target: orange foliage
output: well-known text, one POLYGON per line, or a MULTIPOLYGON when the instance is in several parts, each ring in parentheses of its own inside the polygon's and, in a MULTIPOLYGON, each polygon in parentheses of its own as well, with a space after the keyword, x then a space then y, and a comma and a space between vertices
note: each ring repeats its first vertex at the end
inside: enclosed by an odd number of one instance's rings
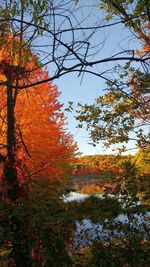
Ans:
MULTIPOLYGON (((52 85, 51 81, 40 85, 38 85, 17 91, 17 99, 15 107, 15 121, 16 129, 15 127, 16 139, 16 155, 18 159, 22 161, 26 169, 40 177, 47 177, 53 180, 58 180, 69 171, 70 165, 70 160, 74 157, 77 146, 73 141, 72 136, 64 130, 65 120, 64 114, 61 110, 62 104, 59 103, 58 99, 59 93, 56 85, 52 85)), ((12 51, 13 44, 11 36, 7 40, 7 46, 0 48, 0 81, 6 81, 11 78, 15 87, 17 83, 20 85, 26 85, 41 80, 47 79, 48 75, 47 71, 40 68, 36 68, 37 64, 36 63, 37 59, 35 55, 28 50, 28 60, 26 63, 26 57, 25 53, 20 54, 20 59, 18 55, 20 52, 19 41, 16 41, 16 49, 14 53, 12 51)), ((6 155, 6 147, 7 143, 6 136, 7 127, 6 114, 6 86, 2 85, 0 92, 0 150, 1 154, 6 155)))
POLYGON ((145 54, 146 54, 150 53, 150 23, 148 20, 145 24, 145 31, 147 31, 147 32, 145 35, 142 30, 139 29, 138 31, 139 39, 143 42, 142 47, 141 49, 137 51, 137 55, 142 56, 145 54))
MULTIPOLYGON (((32 163, 32 168, 36 171, 42 169, 44 170, 39 174, 41 175, 42 173, 52 179, 55 178, 59 179, 64 171, 64 167, 66 168, 69 161, 74 155, 74 151, 75 147, 73 144, 72 137, 63 130, 64 122, 64 115, 60 110, 62 105, 58 102, 57 98, 59 94, 56 86, 54 86, 50 83, 46 83, 46 84, 27 89, 28 90, 22 90, 19 95, 15 111, 16 115, 16 122, 19 129, 17 129, 18 133, 18 143, 22 138, 26 149, 31 156, 30 163, 32 163)), ((42 75, 48 75, 46 72, 42 75)), ((23 144, 22 147, 23 150, 23 144)))
POLYGON ((90 185, 85 186, 79 190, 78 191, 79 193, 84 194, 102 194, 108 191, 110 192, 115 188, 116 184, 117 183, 111 182, 105 182, 100 181, 98 184, 94 183, 90 185))
POLYGON ((91 156, 83 156, 74 160, 74 169, 72 173, 72 176, 89 176, 93 175, 97 177, 103 177, 111 174, 111 176, 117 176, 117 175, 125 172, 125 170, 124 163, 129 160, 128 157, 122 157, 111 155, 93 155, 91 156))
POLYGON ((95 194, 100 194, 104 193, 105 189, 105 187, 96 185, 93 184, 93 185, 86 186, 79 190, 78 191, 79 193, 84 194, 90 194, 88 195, 95 194))

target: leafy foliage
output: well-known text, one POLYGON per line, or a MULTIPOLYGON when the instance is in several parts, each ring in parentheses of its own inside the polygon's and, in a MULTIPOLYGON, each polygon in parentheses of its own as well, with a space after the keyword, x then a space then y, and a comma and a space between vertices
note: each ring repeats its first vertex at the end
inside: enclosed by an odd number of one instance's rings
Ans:
MULTIPOLYGON (((114 77, 109 77, 107 74, 106 81, 106 88, 107 92, 95 100, 94 105, 80 104, 77 118, 80 122, 79 127, 85 122, 90 133, 91 138, 95 144, 100 141, 104 141, 106 146, 107 146, 117 143, 123 143, 123 149, 130 140, 136 141, 136 147, 143 148, 149 144, 149 135, 147 134, 147 130, 149 123, 149 113, 150 109, 149 102, 149 63, 141 68, 138 69, 132 66, 132 60, 123 66, 119 65, 116 65, 113 70, 114 77)), ((133 57, 137 54, 142 57, 145 55, 149 55, 150 51, 150 40, 149 25, 150 21, 149 12, 149 6, 148 1, 143 0, 141 1, 100 1, 98 8, 106 11, 106 15, 105 20, 121 19, 122 23, 133 32, 132 34, 133 38, 137 38, 139 47, 141 44, 141 46, 137 51, 133 50, 133 57)))
MULTIPOLYGON (((54 216, 56 201, 62 189, 62 182, 70 171, 70 162, 75 155, 77 146, 73 141, 72 136, 64 129, 65 119, 63 112, 61 110, 62 106, 58 100, 59 93, 56 85, 48 82, 42 86, 40 85, 23 90, 18 90, 18 84, 26 84, 37 79, 48 79, 48 75, 47 71, 37 67, 38 58, 32 53, 25 43, 25 52, 21 50, 20 40, 9 34, 5 40, 7 47, 1 46, 0 55, 0 70, 1 88, 0 117, 1 133, 0 137, 1 167, 1 173, 0 182, 1 192, 0 196, 1 200, 0 214, 3 218, 0 225, 1 232, 0 241, 0 245, 2 249, 2 261, 7 267, 9 263, 12 267, 37 266, 54 266, 59 266, 60 261, 67 265, 70 261, 67 253, 64 248, 64 238, 59 227, 54 228, 57 224, 57 220, 54 216), (61 253, 59 258, 57 255, 59 244, 61 253), (26 48, 29 56, 26 62, 26 48), (38 178, 42 182, 38 188, 38 178), (46 214, 49 213, 49 218, 46 214), (38 193, 42 190, 41 194, 38 193)), ((64 224, 61 220, 60 225, 64 224)))
POLYGON ((75 209, 76 210, 78 206, 83 219, 85 213, 86 218, 90 218, 90 222, 88 219, 81 221, 78 236, 78 246, 72 255, 72 259, 75 266, 78 266, 78 262, 80 262, 80 266, 115 266, 148 266, 150 256, 149 252, 148 227, 149 227, 148 216, 145 212, 147 208, 133 204, 133 200, 124 195, 121 203, 126 205, 120 211, 120 205, 116 205, 116 200, 107 198, 102 200, 92 197, 80 203, 74 203, 75 209), (119 219, 117 221, 117 217, 118 212, 122 214, 118 217, 123 217, 123 220, 119 219))
POLYGON ((129 174, 129 168, 128 170, 127 165, 132 165, 132 163, 133 157, 129 155, 127 156, 122 156, 118 154, 119 155, 92 155, 79 157, 74 159, 74 169, 72 175, 76 176, 86 176, 86 175, 90 177, 90 175, 95 177, 95 176, 100 178, 109 177, 113 178, 115 175, 115 177, 120 174, 126 174, 127 171, 129 174))
MULTIPOLYGON (((75 156, 74 152, 76 148, 76 144, 73 144, 72 136, 64 130, 65 120, 64 114, 61 110, 62 106, 57 99, 59 95, 59 93, 56 85, 52 85, 52 83, 47 83, 41 87, 39 84, 33 88, 29 88, 25 90, 21 90, 17 92, 14 117, 15 115, 16 157, 21 160, 28 172, 32 173, 40 171, 45 177, 48 177, 53 180, 59 180, 63 174, 68 174, 70 161, 75 156)), ((7 126, 4 122, 6 119, 6 86, 2 86, 0 94, 1 96, 1 101, 0 105, 1 109, 1 116, 0 120, 1 128, 1 135, 0 139, 1 147, 1 154, 6 157, 7 138, 6 140, 7 126)), ((9 67, 10 61, 13 61, 14 66, 18 64, 18 60, 14 54, 11 59, 10 52, 12 41, 13 40, 8 38, 8 44, 7 49, 1 51, 1 62, 5 63, 1 72, 3 76, 1 76, 2 80, 7 79, 6 68, 9 67)), ((28 79, 33 80, 40 76, 41 79, 48 79, 48 72, 40 70, 36 70, 26 78, 22 79, 22 83, 26 83, 28 79)), ((26 63, 26 67, 28 71, 33 67, 35 60, 35 56, 31 56, 30 62, 26 63)), ((16 74, 16 68, 14 71, 16 74)))
POLYGON ((108 21, 112 19, 121 19, 125 26, 135 33, 134 38, 136 37, 140 43, 141 45, 141 49, 137 50, 137 54, 141 55, 139 56, 149 55, 150 49, 150 16, 149 1, 147 0, 135 1, 131 0, 121 0, 117 1, 117 2, 112 0, 110 1, 108 0, 104 1, 102 0, 98 6, 98 9, 102 9, 105 10, 106 14, 105 19, 108 21))
POLYGON ((83 105, 79 104, 80 109, 79 114, 77 117, 81 124, 85 122, 89 131, 90 131, 91 137, 94 143, 100 141, 104 141, 106 146, 108 146, 117 143, 121 143, 125 144, 132 140, 136 141, 137 146, 142 147, 146 146, 149 142, 149 138, 147 134, 144 134, 144 130, 149 124, 149 81, 149 75, 143 73, 139 70, 137 71, 132 68, 128 68, 119 74, 120 84, 118 87, 117 80, 112 84, 111 82, 106 83, 108 92, 102 96, 98 97, 93 105, 83 105))
POLYGON ((19 266, 59 266, 60 262, 62 262, 63 266, 71 266, 67 250, 67 243, 68 245, 71 234, 66 228, 64 232, 64 222, 69 230, 67 222, 62 214, 65 214, 65 208, 63 203, 58 198, 59 193, 56 194, 56 189, 52 190, 50 182, 48 179, 39 179, 35 182, 33 181, 30 189, 30 193, 27 200, 20 200, 16 203, 10 202, 1 203, 0 210, 2 217, 0 224, 1 233, 0 240, 0 246, 6 254, 0 255, 0 262, 7 266, 11 263, 11 265, 16 267, 15 263, 19 266), (20 245, 19 249, 21 256, 14 262, 13 258, 18 255, 17 254, 18 245, 20 245), (14 227, 14 219, 17 218, 15 227, 19 228, 17 232, 12 230, 12 223, 14 227))

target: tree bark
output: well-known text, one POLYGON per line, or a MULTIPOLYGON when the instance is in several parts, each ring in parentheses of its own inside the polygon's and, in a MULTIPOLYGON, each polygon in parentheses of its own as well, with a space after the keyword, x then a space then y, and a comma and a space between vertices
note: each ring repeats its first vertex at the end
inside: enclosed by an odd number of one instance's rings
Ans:
POLYGON ((7 158, 4 169, 5 178, 7 186, 7 192, 8 198, 14 202, 16 201, 19 195, 19 187, 15 160, 15 149, 16 145, 15 134, 15 122, 14 105, 13 94, 12 81, 10 78, 7 83, 7 129, 7 158))
POLYGON ((11 216, 11 226, 13 237, 12 243, 13 247, 11 254, 11 258, 15 267, 31 267, 31 262, 29 245, 28 228, 28 217, 21 221, 21 217, 19 215, 19 209, 17 210, 19 203, 21 192, 19 186, 17 171, 16 152, 16 147, 15 124, 15 113, 14 109, 15 107, 15 103, 13 95, 13 85, 12 87, 13 80, 9 79, 7 83, 6 93, 7 95, 7 157, 5 162, 4 169, 5 180, 7 188, 7 195, 8 199, 12 201, 13 204, 15 204, 15 208, 17 212, 16 214, 12 213, 11 216))

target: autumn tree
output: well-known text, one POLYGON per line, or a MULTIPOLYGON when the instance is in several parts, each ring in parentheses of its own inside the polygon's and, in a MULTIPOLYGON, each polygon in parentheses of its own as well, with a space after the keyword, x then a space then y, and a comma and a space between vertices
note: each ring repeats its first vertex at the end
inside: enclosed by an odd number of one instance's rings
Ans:
MULTIPOLYGON (((5 167, 5 173, 7 184, 8 194, 19 194, 19 183, 18 179, 23 179, 23 177, 17 177, 17 175, 21 175, 21 173, 15 173, 14 182, 10 183, 9 178, 11 176, 9 171, 14 172, 13 166, 17 166, 21 160, 25 158, 24 168, 28 171, 25 176, 31 176, 34 172, 38 175, 44 172, 44 176, 50 177, 54 182, 54 178, 60 179, 62 173, 67 171, 67 163, 69 167, 69 160, 74 156, 74 149, 71 137, 63 128, 65 121, 64 115, 61 111, 62 105, 58 102, 57 98, 59 95, 57 87, 47 82, 47 84, 37 86, 18 91, 15 95, 13 89, 10 94, 7 84, 2 86, 1 91, 1 158, 5 167), (12 161, 12 170, 10 169, 12 161), (66 170, 65 170, 63 165, 65 165, 66 170)), ((26 83, 28 79, 35 79, 39 76, 48 78, 48 73, 39 69, 34 72, 34 74, 26 76, 17 73, 20 69, 17 67, 18 61, 17 55, 14 53, 11 57, 11 50, 13 46, 13 41, 12 36, 8 36, 7 49, 1 48, 1 61, 3 65, 1 69, 1 79, 8 83, 12 78, 12 82, 22 79, 21 83, 26 83), (8 65, 11 61, 13 60, 13 66, 11 70, 9 69, 8 65)), ((35 65, 37 58, 33 55, 31 55, 31 61, 27 64, 28 70, 35 65)), ((22 62, 25 55, 22 52, 22 62)), ((16 196, 11 196, 15 201, 16 196)), ((16 43, 20 41, 17 39, 16 43)))
MULTIPOLYGON (((16 103, 14 113, 16 126, 15 127, 16 155, 19 160, 28 157, 29 161, 25 163, 30 175, 32 175, 31 169, 34 167, 34 171, 39 176, 38 169, 41 177, 42 172, 44 172, 44 176, 49 176, 53 181, 56 176, 60 179, 59 170, 59 166, 63 171, 66 160, 66 164, 72 158, 74 154, 71 136, 65 132, 64 128, 65 120, 63 112, 61 112, 62 105, 57 100, 59 93, 56 86, 53 86, 51 82, 47 83, 42 86, 38 85, 33 88, 29 88, 25 90, 21 90, 18 95, 18 99, 16 103)), ((6 136, 7 128, 4 122, 6 118, 6 101, 1 102, 1 125, 3 130, 1 137, 1 144, 3 144, 3 157, 6 157, 7 153, 5 148, 7 147, 6 136)), ((45 71, 41 71, 39 75, 48 77, 48 73, 45 71)), ((1 92, 3 98, 6 94, 6 89, 4 86, 1 92)), ((38 76, 38 73, 34 74, 38 76)), ((65 172, 67 172, 67 166, 65 172)))
MULTIPOLYGON (((47 186, 49 190, 47 191, 52 198, 54 194, 58 196, 61 190, 61 186, 62 178, 67 176, 70 170, 70 161, 75 156, 76 144, 74 144, 72 136, 64 129, 65 121, 64 113, 61 111, 62 107, 58 100, 59 93, 56 85, 52 85, 52 81, 23 90, 13 90, 12 83, 18 83, 25 84, 30 80, 44 77, 48 80, 48 74, 46 70, 42 69, 35 70, 31 75, 30 69, 38 65, 38 58, 30 50, 26 51, 30 57, 28 64, 25 59, 27 53, 21 52, 22 67, 18 67, 19 58, 17 53, 20 48, 20 41, 16 36, 15 40, 11 34, 7 36, 7 46, 0 49, 0 60, 2 64, 1 68, 0 77, 2 82, 0 94, 1 98, 0 107, 0 116, 1 134, 0 138, 1 148, 1 206, 0 213, 3 218, 0 225, 2 231, 0 242, 3 248, 7 247, 7 242, 11 242, 11 259, 13 266, 31 266, 33 259, 32 254, 37 248, 40 237, 36 237, 34 224, 36 224, 32 210, 36 200, 45 202, 46 195, 39 199, 35 191, 43 190, 44 193, 47 186), (24 68, 28 68, 29 74, 24 76, 24 68), (5 239, 5 231, 9 233, 5 239), (15 44, 17 50, 12 50, 15 44), (29 236, 33 230, 32 237, 29 236), (32 193, 34 196, 31 200, 32 193)), ((41 227, 44 225, 42 220, 41 227)))

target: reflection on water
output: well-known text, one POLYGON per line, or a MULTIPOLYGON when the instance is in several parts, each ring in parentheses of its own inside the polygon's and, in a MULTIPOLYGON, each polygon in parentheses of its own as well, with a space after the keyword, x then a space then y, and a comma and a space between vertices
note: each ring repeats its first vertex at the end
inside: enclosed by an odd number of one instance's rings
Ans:
POLYGON ((85 247, 93 243, 91 242, 94 241, 110 241, 117 238, 125 237, 125 232, 127 228, 131 230, 132 233, 136 233, 140 229, 144 236, 148 238, 148 229, 150 226, 150 212, 147 212, 145 216, 141 214, 132 214, 132 220, 126 215, 128 214, 119 214, 115 219, 111 221, 111 228, 107 218, 104 222, 104 226, 100 223, 92 223, 92 221, 88 219, 81 220, 83 221, 81 222, 76 221, 76 230, 74 238, 75 246, 80 247, 85 247), (144 230, 147 229, 147 231, 144 230))
POLYGON ((80 201, 85 199, 90 195, 84 194, 82 194, 74 192, 70 192, 70 193, 64 196, 63 197, 64 202, 70 202, 76 200, 76 201, 80 201))
MULTIPOLYGON (((86 194, 83 194, 75 192, 70 192, 70 193, 64 196, 63 197, 64 202, 70 202, 76 200, 76 201, 80 201, 84 200, 91 195, 86 194)), ((96 194, 94 195, 98 197, 102 199, 105 197, 101 194, 96 194)), ((111 194, 107 194, 107 196, 111 198, 112 197, 113 197, 115 196, 111 194)))
MULTIPOLYGON (((125 236, 124 230, 128 228, 132 228, 132 232, 138 231, 139 228, 146 236, 145 227, 150 227, 150 222, 148 221, 150 217, 150 212, 146 212, 146 217, 141 214, 134 214, 130 215, 130 219, 127 214, 119 214, 116 218, 109 221, 106 218, 103 223, 94 223, 89 219, 85 219, 81 221, 83 222, 76 221, 76 229, 74 237, 74 242, 75 246, 80 247, 84 247, 89 245, 94 241, 103 241, 101 240, 108 241, 118 238, 121 238, 121 236, 125 236)), ((84 201, 89 195, 77 193, 75 192, 70 192, 68 195, 63 197, 65 203, 66 202, 70 202, 75 200, 78 201, 84 201)), ((122 205, 124 207, 125 202, 122 202, 122 197, 121 194, 118 200, 122 205)), ((96 196, 102 199, 106 197, 102 195, 101 195, 96 195, 96 196)), ((114 197, 114 196, 110 194, 106 196, 109 197, 114 197)), ((141 203, 140 202, 136 202, 136 206, 137 205, 141 203)), ((133 207, 134 205, 135 203, 133 203, 133 207)))
POLYGON ((98 239, 102 239, 103 237, 107 237, 107 232, 104 231, 102 225, 100 224, 95 224, 90 221, 92 220, 87 219, 83 219, 81 223, 77 221, 76 224, 76 230, 74 238, 75 246, 79 247, 80 246, 82 247, 90 245, 92 240, 98 239))

